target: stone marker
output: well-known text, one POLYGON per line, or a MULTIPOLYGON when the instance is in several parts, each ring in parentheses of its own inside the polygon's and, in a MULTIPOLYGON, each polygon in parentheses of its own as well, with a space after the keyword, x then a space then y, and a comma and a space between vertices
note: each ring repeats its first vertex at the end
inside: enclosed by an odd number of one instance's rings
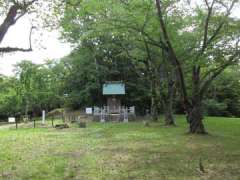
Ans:
POLYGON ((123 122, 126 123, 128 123, 128 109, 126 107, 124 110, 124 118, 123 122))
POLYGON ((69 128, 69 125, 67 124, 59 124, 55 125, 55 128, 58 129, 62 129, 69 128))
POLYGON ((42 113, 42 124, 45 124, 45 110, 43 110, 42 113))
POLYGON ((101 117, 100 122, 103 123, 105 122, 105 114, 104 109, 101 109, 101 115, 100 119, 101 117))

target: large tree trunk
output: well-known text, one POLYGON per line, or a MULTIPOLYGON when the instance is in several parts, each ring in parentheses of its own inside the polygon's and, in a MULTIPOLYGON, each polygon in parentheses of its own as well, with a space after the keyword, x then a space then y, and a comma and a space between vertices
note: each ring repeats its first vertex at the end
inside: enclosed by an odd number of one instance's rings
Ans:
POLYGON ((165 106, 165 113, 164 111, 165 119, 165 125, 168 126, 174 126, 175 125, 175 121, 172 110, 172 105, 169 105, 172 103, 168 104, 165 106))
POLYGON ((167 95, 164 101, 164 109, 165 121, 165 125, 170 126, 175 125, 175 120, 173 114, 173 106, 174 90, 174 75, 173 70, 168 76, 168 80, 167 95))
POLYGON ((206 133, 203 122, 203 116, 202 105, 201 100, 200 102, 196 102, 193 106, 193 107, 190 112, 188 119, 190 124, 190 127, 189 132, 193 134, 206 134, 206 133))
POLYGON ((192 74, 193 87, 192 90, 192 107, 189 109, 188 110, 189 113, 187 118, 190 125, 190 127, 189 132, 195 134, 206 134, 206 133, 203 122, 203 115, 202 98, 203 98, 200 93, 200 67, 198 66, 194 66, 192 74))
POLYGON ((151 117, 153 121, 158 121, 158 114, 156 101, 152 98, 151 107, 151 117))

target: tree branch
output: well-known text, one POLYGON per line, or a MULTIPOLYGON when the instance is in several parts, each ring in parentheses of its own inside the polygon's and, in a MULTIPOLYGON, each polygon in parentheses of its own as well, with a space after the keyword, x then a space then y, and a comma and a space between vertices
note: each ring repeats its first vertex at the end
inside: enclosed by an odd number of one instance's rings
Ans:
POLYGON ((209 76, 209 79, 204 82, 200 90, 200 97, 203 97, 205 92, 206 92, 206 90, 214 79, 219 75, 229 66, 239 61, 240 52, 239 50, 235 52, 234 55, 231 56, 228 61, 219 67, 214 70, 216 71, 212 71, 212 74, 210 78, 209 76))
POLYGON ((17 12, 19 8, 17 5, 12 5, 9 10, 6 17, 3 22, 0 26, 0 43, 1 43, 10 26, 12 26, 15 22, 15 17, 17 16, 17 12))
POLYGON ((205 0, 205 3, 208 9, 208 13, 205 21, 204 30, 203 45, 202 44, 201 54, 203 53, 207 46, 208 37, 209 23, 212 13, 213 8, 215 1, 215 0, 212 1, 211 5, 210 6, 208 0, 205 0))
POLYGON ((226 22, 226 18, 230 16, 228 15, 230 15, 235 3, 237 2, 237 0, 233 0, 229 8, 228 7, 225 6, 227 5, 221 4, 225 7, 226 7, 227 11, 226 9, 226 14, 225 14, 223 19, 215 30, 212 35, 208 40, 207 36, 206 39, 205 46, 203 46, 204 48, 202 52, 203 53, 204 51, 208 46, 216 37, 219 33, 223 26, 226 22))
POLYGON ((11 47, 0 47, 0 53, 8 53, 20 51, 21 52, 28 52, 32 51, 32 41, 31 43, 32 37, 32 32, 35 27, 31 27, 29 35, 29 48, 25 49, 26 48, 11 47))
POLYGON ((24 1, 23 3, 19 3, 18 1, 12 0, 13 4, 9 9, 5 18, 3 22, 0 26, 0 43, 1 43, 6 34, 10 27, 16 23, 17 21, 18 20, 26 14, 27 10, 27 8, 33 4, 33 3, 38 0, 33 0, 28 2, 24 1), (20 14, 19 16, 19 11, 21 11, 20 14))
POLYGON ((18 51, 25 52, 29 52, 33 50, 30 48, 27 49, 14 47, 1 47, 0 49, 0 53, 9 53, 18 51))

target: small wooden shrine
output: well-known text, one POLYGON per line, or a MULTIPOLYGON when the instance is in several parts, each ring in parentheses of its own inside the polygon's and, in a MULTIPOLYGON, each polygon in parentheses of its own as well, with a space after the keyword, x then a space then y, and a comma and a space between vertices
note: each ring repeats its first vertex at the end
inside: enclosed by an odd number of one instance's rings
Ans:
POLYGON ((121 109, 122 104, 121 103, 121 96, 125 95, 125 84, 121 82, 115 81, 113 82, 107 82, 104 84, 103 85, 103 95, 106 96, 107 100, 107 104, 108 112, 112 114, 119 114, 121 109))
POLYGON ((102 93, 105 98, 105 104, 102 108, 96 107, 94 107, 94 110, 93 115, 95 120, 100 120, 101 122, 110 121, 122 121, 127 122, 130 116, 132 120, 134 116, 135 118, 135 108, 134 106, 130 107, 127 107, 123 105, 121 100, 126 93, 125 88, 125 84, 121 81, 109 81, 104 83, 102 89, 103 93, 102 93))

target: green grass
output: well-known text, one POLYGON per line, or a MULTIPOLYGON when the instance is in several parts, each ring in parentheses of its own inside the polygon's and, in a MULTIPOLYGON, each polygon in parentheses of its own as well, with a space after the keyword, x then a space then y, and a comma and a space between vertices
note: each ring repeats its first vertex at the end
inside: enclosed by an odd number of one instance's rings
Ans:
POLYGON ((86 129, 80 129, 74 126, 69 129, 59 130, 51 128, 26 128, 20 127, 18 130, 5 128, 0 129, 0 179, 21 179, 25 180, 30 179, 48 179, 46 180, 77 179, 89 180, 96 179, 108 180, 133 179, 148 179, 152 180, 171 179, 187 179, 192 180, 197 179, 236 180, 240 180, 240 119, 220 118, 206 118, 205 122, 209 135, 202 136, 198 135, 187 135, 187 125, 183 117, 177 116, 177 127, 165 127, 158 123, 153 123, 148 127, 144 127, 142 122, 125 124, 121 123, 108 123, 104 124, 96 123, 90 123, 86 129), (203 174, 199 169, 199 159, 201 158, 205 171, 203 174))

